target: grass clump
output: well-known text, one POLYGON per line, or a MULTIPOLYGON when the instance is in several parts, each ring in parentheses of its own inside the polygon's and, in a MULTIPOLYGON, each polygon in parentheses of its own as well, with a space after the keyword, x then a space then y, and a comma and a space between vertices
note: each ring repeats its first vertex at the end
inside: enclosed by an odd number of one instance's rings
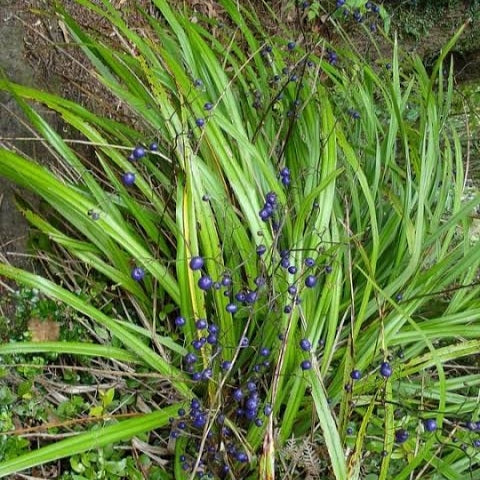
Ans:
POLYGON ((417 57, 405 57, 394 44, 392 58, 381 67, 369 65, 348 49, 337 49, 322 39, 313 44, 266 36, 258 18, 229 0, 220 2, 236 28, 225 27, 218 36, 173 10, 162 0, 154 0, 155 15, 139 10, 149 26, 142 35, 125 25, 121 14, 107 0, 98 3, 82 0, 81 4, 111 24, 123 41, 117 50, 88 34, 61 8, 57 14, 94 67, 99 79, 138 116, 141 132, 53 95, 3 80, 0 87, 15 96, 39 137, 55 158, 55 174, 13 149, 0 150, 0 173, 45 199, 57 218, 43 217, 24 204, 20 205, 30 222, 74 260, 63 285, 2 263, 0 273, 69 306, 93 334, 81 344, 69 341, 1 345, 0 355, 19 349, 95 357, 126 377, 134 372, 153 375, 160 381, 155 390, 135 382, 130 386, 146 398, 119 404, 120 416, 109 410, 109 389, 86 416, 101 418, 104 424, 0 463, 0 475, 4 476, 62 458, 74 458, 126 440, 154 459, 143 472, 155 467, 157 478, 272 478, 276 474, 290 478, 361 478, 366 471, 382 478, 435 478, 446 469, 462 476, 477 467, 476 432, 463 424, 477 421, 476 398, 468 387, 477 377, 461 369, 480 346, 475 320, 479 312, 477 279, 480 247, 465 236, 477 198, 465 203, 462 149, 448 118, 454 85, 442 62, 456 38, 447 46, 430 75, 417 57), (84 158, 30 106, 29 101, 44 103, 87 139, 95 158, 84 158), (96 281, 106 286, 98 299, 84 294, 96 281), (161 448, 162 456, 151 455, 151 447, 161 448))

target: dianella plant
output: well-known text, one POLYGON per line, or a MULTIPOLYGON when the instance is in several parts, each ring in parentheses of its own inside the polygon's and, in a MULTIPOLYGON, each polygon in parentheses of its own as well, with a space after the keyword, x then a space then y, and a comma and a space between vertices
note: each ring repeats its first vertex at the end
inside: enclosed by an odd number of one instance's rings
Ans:
POLYGON ((0 274, 67 305, 80 318, 109 332, 108 340, 6 343, 0 346, 0 354, 43 352, 94 357, 141 372, 156 373, 165 385, 150 411, 129 406, 132 419, 105 418, 100 428, 86 428, 75 436, 38 447, 0 463, 0 476, 8 476, 40 465, 138 437, 168 445, 168 461, 161 463, 161 479, 225 478, 238 479, 310 478, 359 479, 456 478, 478 471, 477 404, 475 357, 480 347, 478 270, 480 247, 469 235, 478 198, 466 195, 463 146, 449 118, 454 86, 448 53, 461 31, 447 44, 430 73, 418 58, 407 54, 392 40, 392 55, 383 62, 368 63, 343 41, 341 48, 321 39, 270 37, 255 14, 231 0, 219 1, 229 22, 214 26, 192 21, 163 0, 153 0, 151 11, 137 10, 145 24, 141 31, 131 28, 109 0, 76 2, 112 27, 120 41, 114 44, 85 30, 60 6, 57 13, 71 38, 83 52, 94 75, 136 119, 132 124, 105 117, 56 95, 14 83, 2 76, 0 88, 17 99, 34 133, 50 155, 49 167, 5 144, 0 150, 0 174, 38 196, 50 207, 45 215, 19 199, 19 206, 32 226, 76 263, 68 275, 57 265, 54 276, 41 276, 0 263, 0 274), (36 102, 54 111, 89 147, 87 153, 59 134, 32 105, 36 102), (87 295, 86 281, 106 283, 110 308, 87 295), (84 284, 84 292, 70 287, 84 284))

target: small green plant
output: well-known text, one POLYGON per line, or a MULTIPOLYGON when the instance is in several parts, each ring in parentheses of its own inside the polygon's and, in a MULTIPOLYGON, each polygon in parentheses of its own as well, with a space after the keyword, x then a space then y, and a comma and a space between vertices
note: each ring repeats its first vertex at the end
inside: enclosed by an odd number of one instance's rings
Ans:
POLYGON ((62 7, 57 11, 74 41, 82 48, 103 83, 136 114, 142 131, 108 118, 101 118, 79 105, 38 90, 1 79, 0 87, 14 96, 66 175, 55 174, 19 152, 0 149, 0 173, 41 196, 65 222, 65 229, 22 204, 22 210, 31 223, 80 263, 69 279, 94 269, 93 283, 100 281, 109 309, 84 293, 2 263, 0 273, 39 291, 76 312, 72 319, 91 327, 89 341, 20 342, 0 345, 0 355, 27 352, 78 355, 117 365, 124 376, 140 375, 124 388, 141 389, 141 374, 158 382, 140 391, 138 403, 132 405, 111 386, 86 406, 75 399, 64 405, 62 414, 81 415, 88 407, 81 433, 0 462, 0 477, 68 457, 74 478, 129 476, 130 457, 116 454, 115 446, 141 437, 153 478, 260 478, 311 475, 340 479, 362 478, 367 464, 378 479, 437 478, 446 468, 463 476, 478 465, 475 430, 462 425, 477 421, 476 397, 464 385, 478 379, 453 368, 478 351, 478 276, 480 245, 457 231, 468 228, 477 198, 465 202, 461 143, 449 120, 453 88, 452 74, 443 74, 444 58, 461 32, 447 45, 429 76, 418 57, 405 57, 401 66, 397 44, 386 66, 371 66, 352 52, 329 44, 268 37, 253 14, 228 0, 220 2, 237 30, 223 29, 216 38, 207 28, 172 10, 165 0, 153 0, 157 17, 139 10, 146 22, 144 34, 130 28, 109 1, 79 3, 113 26, 123 42, 116 49, 83 30, 62 7), (95 159, 84 159, 28 103, 33 100, 49 106, 91 143, 95 159), (161 446, 173 458, 169 461, 148 449, 161 446))

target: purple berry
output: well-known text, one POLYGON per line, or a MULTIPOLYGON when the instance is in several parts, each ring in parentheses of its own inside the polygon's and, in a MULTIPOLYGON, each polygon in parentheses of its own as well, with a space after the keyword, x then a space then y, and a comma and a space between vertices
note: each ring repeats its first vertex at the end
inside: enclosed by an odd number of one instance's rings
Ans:
POLYGON ((191 364, 195 363, 198 359, 197 355, 196 355, 193 353, 187 353, 184 358, 186 364, 191 364))
POLYGON ((382 362, 380 368, 380 373, 383 377, 387 378, 391 376, 392 374, 392 370, 391 365, 387 362, 382 362))
POLYGON ((240 389, 236 389, 235 391, 234 389, 233 396, 234 400, 239 401, 243 398, 244 395, 242 390, 240 389))
POLYGON ((251 291, 247 293, 245 297, 245 302, 248 304, 252 304, 256 302, 258 294, 257 291, 251 291))
POLYGON ((181 327, 185 325, 186 321, 184 317, 180 316, 178 316, 175 320, 175 324, 177 327, 181 327))
POLYGON ((131 272, 131 278, 136 281, 140 281, 144 278, 145 274, 144 270, 140 267, 134 267, 131 272))
POLYGON ((307 267, 313 267, 315 264, 315 260, 313 258, 309 257, 308 257, 306 258, 305 258, 304 262, 307 267))
POLYGON ((157 151, 158 149, 158 144, 156 142, 152 142, 150 145, 149 149, 152 151, 157 151))
POLYGON ((268 404, 265 404, 264 409, 263 411, 265 416, 269 416, 272 412, 272 408, 270 404, 266 403, 268 404))
POLYGON ((199 319, 198 321, 197 319, 196 325, 195 323, 197 329, 200 330, 207 328, 207 321, 204 319, 199 319))
POLYGON ((403 443, 407 441, 409 437, 409 432, 404 429, 400 429, 395 432, 395 442, 399 444, 403 443))
POLYGON ((361 379, 362 374, 361 374, 360 370, 354 370, 350 373, 350 377, 354 380, 357 380, 361 379))
POLYGON ((435 419, 431 418, 424 421, 424 427, 427 432, 432 432, 436 430, 437 428, 437 423, 435 419))
POLYGON ((309 360, 305 360, 301 362, 301 369, 305 371, 306 370, 310 370, 312 366, 311 362, 309 360))
POLYGON ((136 146, 132 152, 132 157, 133 155, 134 159, 138 160, 142 158, 146 155, 146 153, 145 149, 141 146, 136 146))
POLYGON ((309 288, 313 288, 317 283, 317 277, 313 275, 308 275, 305 280, 305 286, 309 288))
POLYGON ((307 352, 311 350, 311 344, 309 340, 305 338, 300 341, 300 346, 302 350, 307 351, 307 352))
POLYGON ((265 356, 265 357, 270 355, 270 350, 266 347, 262 347, 259 352, 261 356, 265 356))
POLYGON ((226 306, 226 311, 232 314, 236 313, 238 310, 238 306, 235 304, 233 303, 231 303, 226 306))
POLYGON ((246 387, 247 385, 247 389, 251 392, 255 392, 257 389, 257 385, 252 381, 248 381, 246 387))
POLYGON ((204 109, 207 111, 209 111, 213 109, 213 104, 210 102, 206 102, 204 105, 204 109))
POLYGON ((259 245, 256 250, 257 255, 260 256, 261 256, 265 253, 267 249, 265 245, 259 245))
POLYGON ((201 128, 202 127, 205 125, 205 120, 203 118, 199 118, 195 120, 196 125, 201 128))
POLYGON ((208 325, 208 331, 213 334, 217 334, 219 330, 219 328, 215 323, 214 325, 213 323, 208 325))
POLYGON ((237 452, 236 457, 237 461, 244 463, 248 462, 248 456, 243 452, 237 452))
POLYGON ((132 172, 127 172, 122 175, 122 183, 126 186, 130 186, 134 184, 135 182, 135 174, 132 172))
POLYGON ((213 285, 213 280, 207 275, 205 275, 200 278, 198 282, 198 285, 201 290, 209 290, 213 285))
POLYGON ((222 370, 230 370, 232 366, 232 362, 227 360, 226 360, 222 362, 221 365, 222 370))
POLYGON ((192 257, 189 263, 190 268, 193 270, 200 270, 204 265, 204 261, 202 257, 198 256, 193 256, 195 257, 192 257))

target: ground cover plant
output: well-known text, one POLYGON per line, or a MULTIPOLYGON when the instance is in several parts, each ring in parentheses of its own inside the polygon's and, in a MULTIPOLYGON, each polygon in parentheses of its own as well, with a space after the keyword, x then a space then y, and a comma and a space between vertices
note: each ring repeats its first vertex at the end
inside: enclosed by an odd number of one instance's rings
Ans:
MULTIPOLYGON (((462 145, 449 119, 453 90, 451 65, 444 59, 461 32, 446 46, 429 75, 419 59, 405 53, 392 41, 392 57, 371 65, 349 48, 340 49, 322 39, 268 37, 254 14, 229 0, 219 2, 232 21, 213 33, 208 23, 193 23, 162 0, 154 0, 155 12, 138 11, 149 25, 140 32, 130 28, 109 1, 76 0, 111 25, 122 40, 117 48, 85 31, 60 6, 58 12, 73 41, 83 49, 100 80, 139 118, 137 128, 103 117, 55 95, 0 79, 0 87, 16 97, 35 133, 54 159, 50 170, 8 145, 0 149, 0 174, 39 195, 55 213, 43 216, 24 201, 18 204, 32 225, 64 254, 64 264, 51 254, 50 279, 0 263, 0 274, 67 308, 69 321, 83 326, 80 342, 69 336, 42 343, 17 339, 0 345, 0 355, 14 365, 19 355, 46 353, 56 360, 79 355, 94 385, 94 361, 127 378, 139 373, 157 383, 130 381, 129 394, 119 399, 114 388, 99 388, 98 404, 89 408, 82 399, 69 398, 61 414, 78 422, 46 423, 56 441, 21 447, 0 461, 1 477, 67 458, 74 472, 62 478, 339 478, 478 478, 480 423, 477 403, 479 331, 478 271, 480 248, 468 235, 477 198, 466 200, 462 145), (31 105, 33 101, 46 105, 83 136, 94 154, 93 160, 57 133, 31 105), (122 447, 133 454, 122 458, 122 447)), ((378 5, 338 2, 331 21, 353 15, 358 23, 380 13, 378 5)), ((7 421, 2 424, 2 446, 23 434, 7 421)), ((13 396, 4 391, 3 412, 12 411, 13 396)))

